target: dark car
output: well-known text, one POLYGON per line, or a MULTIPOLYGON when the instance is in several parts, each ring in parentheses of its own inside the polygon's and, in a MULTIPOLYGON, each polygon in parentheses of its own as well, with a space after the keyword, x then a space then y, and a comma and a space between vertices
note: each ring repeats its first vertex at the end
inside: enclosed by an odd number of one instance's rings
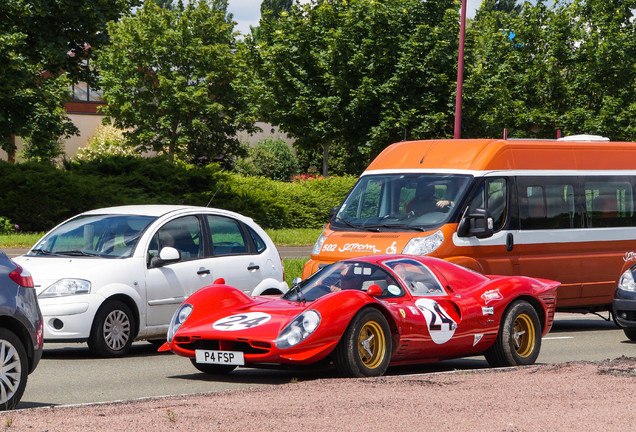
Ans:
POLYGON ((36 367, 42 355, 43 341, 43 322, 31 274, 6 256, 0 249, 0 365, 0 410, 14 409, 24 393, 28 376, 36 367))
POLYGON ((622 327, 627 338, 636 342, 636 266, 633 266, 632 268, 624 272, 620 279, 614 295, 613 304, 613 311, 616 323, 622 327))

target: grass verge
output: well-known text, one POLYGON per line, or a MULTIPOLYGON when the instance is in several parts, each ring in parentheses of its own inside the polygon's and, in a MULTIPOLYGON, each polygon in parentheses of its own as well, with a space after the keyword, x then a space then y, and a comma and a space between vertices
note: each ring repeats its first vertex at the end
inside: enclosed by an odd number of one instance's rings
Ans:
MULTIPOLYGON (((270 229, 266 230, 267 233, 277 246, 309 246, 313 245, 322 232, 322 228, 305 228, 303 229, 270 229)), ((0 234, 0 248, 31 248, 45 233, 12 233, 10 234, 0 234)))

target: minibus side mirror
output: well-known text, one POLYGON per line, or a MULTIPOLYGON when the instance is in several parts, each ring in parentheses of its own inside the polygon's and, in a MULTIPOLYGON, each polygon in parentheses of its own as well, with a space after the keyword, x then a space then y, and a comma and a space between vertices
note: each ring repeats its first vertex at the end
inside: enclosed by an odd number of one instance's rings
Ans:
POLYGON ((337 207, 333 207, 335 208, 330 209, 329 214, 329 220, 331 221, 337 214, 340 208, 339 206, 337 207))
POLYGON ((461 237, 466 237, 473 236, 479 238, 487 238, 492 236, 494 232, 494 222, 488 210, 481 208, 477 208, 462 219, 458 227, 457 234, 461 237))

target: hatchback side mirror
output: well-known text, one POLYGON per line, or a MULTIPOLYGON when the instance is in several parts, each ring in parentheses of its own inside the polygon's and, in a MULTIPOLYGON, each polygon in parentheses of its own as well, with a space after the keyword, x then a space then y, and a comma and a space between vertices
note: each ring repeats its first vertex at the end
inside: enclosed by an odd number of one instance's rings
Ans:
POLYGON ((158 257, 153 257, 151 260, 151 267, 161 267, 168 264, 172 263, 177 262, 181 259, 180 254, 178 250, 172 247, 167 246, 162 248, 160 252, 158 257))

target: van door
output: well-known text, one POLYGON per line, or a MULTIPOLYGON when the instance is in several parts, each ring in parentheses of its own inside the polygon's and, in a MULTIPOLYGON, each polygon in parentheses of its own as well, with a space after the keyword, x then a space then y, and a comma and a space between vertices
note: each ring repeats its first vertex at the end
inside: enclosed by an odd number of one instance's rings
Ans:
POLYGON ((487 238, 465 237, 454 237, 454 244, 459 247, 454 255, 471 257, 476 260, 481 268, 475 269, 485 274, 512 275, 518 274, 518 251, 516 247, 514 235, 511 230, 514 226, 514 217, 516 205, 512 193, 514 186, 509 178, 503 177, 490 177, 482 180, 473 193, 468 205, 463 212, 463 218, 466 218, 477 209, 487 209, 492 220, 493 235, 487 238))
POLYGON ((569 299, 579 298, 581 294, 581 264, 586 252, 582 251, 576 239, 583 231, 582 203, 579 191, 579 178, 575 176, 521 176, 517 178, 519 209, 519 233, 516 244, 519 255, 520 275, 549 279, 561 282, 558 292, 558 302, 569 299))

